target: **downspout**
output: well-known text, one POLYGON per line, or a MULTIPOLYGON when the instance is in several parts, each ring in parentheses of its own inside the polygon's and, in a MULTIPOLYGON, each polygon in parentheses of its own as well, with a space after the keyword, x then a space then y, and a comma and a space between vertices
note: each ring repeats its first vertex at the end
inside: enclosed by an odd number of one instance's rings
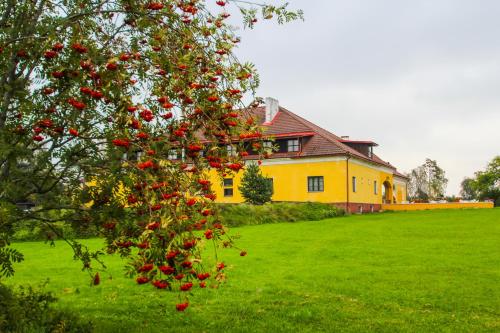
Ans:
POLYGON ((349 210, 349 160, 351 157, 350 153, 347 153, 346 162, 346 213, 347 213, 351 212, 349 210))

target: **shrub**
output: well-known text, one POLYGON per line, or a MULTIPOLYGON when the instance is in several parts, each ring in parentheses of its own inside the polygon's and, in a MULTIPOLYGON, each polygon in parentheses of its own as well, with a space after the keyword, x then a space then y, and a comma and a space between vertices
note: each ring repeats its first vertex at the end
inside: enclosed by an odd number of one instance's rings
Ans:
POLYGON ((308 202, 306 203, 281 203, 270 203, 259 206, 247 204, 220 204, 221 218, 226 225, 231 226, 254 225, 285 222, 308 221, 320 220, 345 215, 343 210, 329 204, 308 202))
POLYGON ((55 302, 56 298, 50 293, 34 289, 31 287, 26 288, 20 287, 19 291, 15 292, 10 288, 0 283, 0 332, 92 332, 92 326, 90 322, 85 322, 77 316, 66 311, 57 310, 51 307, 51 304, 55 302))
POLYGON ((256 205, 261 205, 265 203, 270 202, 273 194, 273 185, 271 180, 263 176, 259 167, 257 164, 249 164, 246 168, 241 180, 241 185, 239 189, 246 202, 256 205))

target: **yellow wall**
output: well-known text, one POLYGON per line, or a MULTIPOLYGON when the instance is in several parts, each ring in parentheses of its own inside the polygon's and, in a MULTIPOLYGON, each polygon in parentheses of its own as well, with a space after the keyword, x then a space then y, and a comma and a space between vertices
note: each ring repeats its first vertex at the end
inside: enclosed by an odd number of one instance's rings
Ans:
MULTIPOLYGON (((360 203, 382 204, 383 183, 388 180, 392 187, 392 174, 375 168, 366 167, 366 165, 357 163, 356 161, 350 160, 349 165, 349 202, 360 203), (352 183, 352 177, 355 176, 356 178, 357 187, 356 192, 353 192, 352 183), (377 194, 375 194, 374 187, 374 181, 377 181, 377 194)), ((392 196, 392 189, 389 187, 389 196, 392 196)))
MULTIPOLYGON (((309 158, 302 163, 298 160, 266 160, 261 167, 263 175, 273 179, 274 189, 273 201, 284 201, 305 202, 309 201, 331 203, 343 203, 347 202, 346 189, 346 158, 334 158, 330 160, 309 158), (324 192, 308 192, 307 180, 308 176, 324 176, 324 192)), ((389 169, 385 171, 376 167, 372 167, 352 159, 349 162, 349 177, 348 181, 349 191, 349 202, 356 203, 382 204, 382 188, 384 181, 388 181, 390 185, 390 197, 392 197, 393 176, 389 169), (352 179, 354 175, 357 180, 356 192, 352 191, 352 179), (377 195, 374 191, 374 181, 377 181, 377 195)), ((217 196, 217 202, 224 203, 239 203, 245 201, 238 189, 243 172, 239 172, 233 179, 233 197, 224 197, 222 180, 218 178, 216 173, 212 171, 210 175, 213 186, 217 196)), ((406 189, 405 194, 401 199, 406 201, 406 189)))
POLYGON ((403 203, 407 201, 407 184, 400 180, 396 180, 394 181, 395 189, 394 195, 396 198, 396 202, 394 203, 403 203))
POLYGON ((476 203, 423 203, 401 204, 384 204, 382 207, 383 210, 400 211, 428 210, 437 209, 449 209, 472 208, 493 208, 494 204, 491 202, 480 202, 476 203))
MULTIPOLYGON (((272 201, 310 202, 339 203, 383 204, 383 192, 384 183, 388 184, 387 189, 389 198, 396 197, 396 203, 406 202, 406 183, 400 178, 393 179, 392 170, 363 162, 353 158, 349 159, 348 168, 345 157, 328 157, 324 158, 284 159, 265 160, 261 167, 262 175, 273 179, 274 191, 272 201), (308 178, 312 176, 323 176, 324 184, 324 192, 308 192, 308 178), (352 177, 356 177, 356 192, 353 191, 352 177), (393 183, 396 189, 393 194, 393 183), (375 180, 377 189, 375 194, 375 180), (348 186, 348 198, 346 192, 348 186)), ((223 181, 214 170, 210 170, 209 176, 219 203, 240 203, 245 201, 238 188, 241 182, 243 171, 232 175, 228 175, 224 178, 233 178, 233 196, 224 197, 223 181)), ((122 185, 117 188, 116 195, 123 197, 124 202, 126 202, 125 196, 126 192, 122 185)), ((87 186, 97 186, 97 180, 88 182, 87 186)))
MULTIPOLYGON (((273 179, 274 189, 273 201, 300 201, 305 202, 309 201, 330 203, 331 202, 344 202, 346 190, 345 177, 345 161, 333 161, 331 162, 325 162, 294 164, 270 164, 261 166, 262 174, 266 177, 273 179), (308 176, 324 176, 324 192, 308 192, 307 181, 308 176)), ((239 172, 234 178, 233 183, 233 197, 224 197, 222 185, 222 181, 212 171, 211 178, 217 197, 217 202, 230 203, 239 203, 245 201, 238 190, 243 172, 239 172)))

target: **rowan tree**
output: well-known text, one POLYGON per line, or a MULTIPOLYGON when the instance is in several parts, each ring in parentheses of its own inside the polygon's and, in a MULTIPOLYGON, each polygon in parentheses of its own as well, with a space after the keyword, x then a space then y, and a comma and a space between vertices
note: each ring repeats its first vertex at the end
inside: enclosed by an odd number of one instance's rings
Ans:
MULTIPOLYGON (((205 0, 163 0, 39 0, 25 1, 1 0, 0 8, 0 275, 13 275, 12 262, 22 260, 22 254, 9 247, 13 226, 21 221, 33 220, 52 228, 54 221, 69 221, 79 229, 92 224, 106 236, 106 251, 133 258, 129 271, 139 284, 152 284, 155 288, 179 290, 183 295, 194 286, 205 287, 207 278, 212 277, 211 284, 224 279, 224 262, 215 262, 210 266, 200 255, 205 242, 214 242, 215 247, 230 247, 232 242, 219 218, 207 172, 214 170, 220 174, 236 173, 243 168, 242 157, 245 141, 260 140, 262 133, 245 109, 256 103, 255 93, 259 80, 252 64, 239 62, 231 51, 241 41, 227 22, 229 14, 226 8, 232 5, 240 9, 245 27, 252 27, 257 21, 258 8, 265 19, 275 17, 279 23, 300 18, 302 13, 288 11, 286 5, 276 6, 238 1, 213 1, 217 9, 209 9, 205 0), (234 145, 242 154, 228 155, 226 145, 234 145), (33 209, 22 209, 19 203, 33 203, 33 209), (242 97, 250 95, 252 102, 244 105, 242 97), (172 152, 178 152, 179 159, 172 159, 172 152)), ((76 241, 67 239, 86 269, 92 272, 95 284, 100 283, 94 262, 102 252, 91 252, 76 241)), ((189 303, 185 300, 177 305, 177 310, 183 311, 189 303)))

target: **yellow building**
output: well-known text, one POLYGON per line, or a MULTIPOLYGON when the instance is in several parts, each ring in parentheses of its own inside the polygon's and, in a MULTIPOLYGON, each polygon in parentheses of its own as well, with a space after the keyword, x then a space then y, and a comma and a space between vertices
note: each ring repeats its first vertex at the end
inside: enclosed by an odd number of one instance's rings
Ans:
MULTIPOLYGON (((331 203, 353 212, 380 211, 382 203, 401 203, 406 201, 407 185, 408 178, 396 171, 395 167, 379 158, 372 150, 378 145, 371 141, 363 141, 351 140, 347 137, 339 137, 279 106, 276 100, 267 97, 265 106, 256 108, 251 111, 264 129, 264 134, 275 139, 273 145, 280 148, 270 158, 262 161, 261 169, 263 174, 272 180, 274 192, 272 201, 305 202, 318 202, 331 203)), ((226 178, 222 181, 214 175, 212 180, 217 196, 217 201, 221 203, 242 203, 244 199, 238 189, 242 175, 242 171, 233 178, 226 178)), ((258 157, 249 155, 245 163, 254 163, 258 157)))

